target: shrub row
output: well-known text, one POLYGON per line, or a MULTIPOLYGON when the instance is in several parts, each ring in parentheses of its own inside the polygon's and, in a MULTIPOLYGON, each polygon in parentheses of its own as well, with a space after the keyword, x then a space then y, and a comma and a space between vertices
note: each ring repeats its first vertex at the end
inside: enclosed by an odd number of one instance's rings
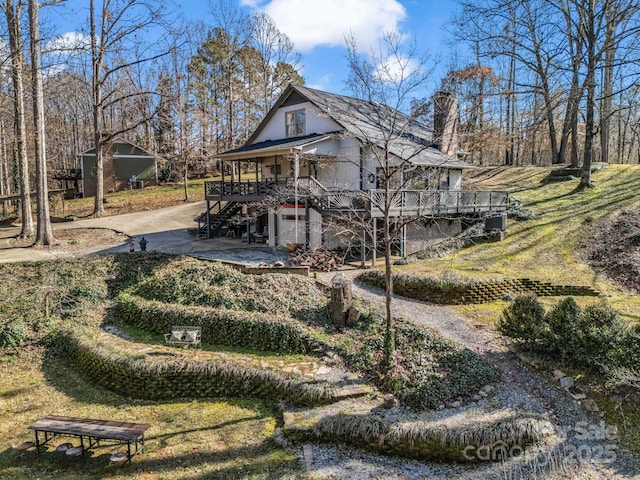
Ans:
POLYGON ((309 350, 308 332, 296 321, 287 316, 278 316, 254 312, 238 311, 172 304, 148 300, 122 291, 115 300, 114 314, 123 323, 157 334, 169 333, 172 325, 183 325, 200 326, 202 330, 202 341, 206 343, 284 353, 303 353, 309 350))
POLYGON ((523 449, 553 435, 554 429, 549 421, 536 414, 517 414, 505 411, 492 414, 492 418, 463 425, 450 425, 440 422, 412 422, 394 423, 373 415, 356 415, 343 413, 321 419, 313 428, 314 435, 321 439, 336 442, 346 442, 371 450, 415 458, 443 461, 456 461, 469 462, 483 460, 502 460, 508 457, 510 449, 517 447, 523 449))
POLYGON ((547 311, 535 296, 524 296, 517 298, 504 310, 497 327, 500 332, 514 340, 522 349, 550 356, 571 365, 605 372, 612 367, 635 366, 640 358, 640 352, 637 329, 629 329, 619 316, 617 312, 604 301, 589 305, 582 310, 571 296, 559 301, 554 307, 547 311))
MULTIPOLYGON (((427 277, 401 274, 393 274, 393 288, 395 293, 410 298, 447 305, 486 303, 502 300, 505 296, 531 293, 540 296, 563 296, 567 295, 580 296, 596 296, 600 293, 588 286, 556 285, 531 279, 495 280, 446 280, 427 277)), ((358 276, 358 280, 367 284, 384 290, 384 272, 372 270, 358 276)))
POLYGON ((99 385, 128 397, 152 400, 163 400, 181 398, 198 398, 223 396, 240 397, 246 396, 263 399, 286 400, 299 404, 312 405, 333 400, 335 393, 334 389, 324 384, 310 383, 299 377, 281 372, 231 363, 199 359, 191 356, 155 356, 134 354, 119 344, 119 340, 112 337, 101 339, 102 334, 86 327, 77 327, 61 334, 57 342, 59 349, 77 370, 99 385))

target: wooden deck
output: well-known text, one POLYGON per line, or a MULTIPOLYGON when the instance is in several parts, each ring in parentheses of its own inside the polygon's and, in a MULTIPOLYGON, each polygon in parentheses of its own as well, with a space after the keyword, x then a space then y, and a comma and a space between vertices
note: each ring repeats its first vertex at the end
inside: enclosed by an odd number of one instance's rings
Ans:
MULTIPOLYGON (((389 199, 385 198, 385 193, 381 190, 362 190, 326 189, 317 182, 310 182, 306 179, 300 179, 297 190, 299 201, 308 200, 319 210, 331 212, 350 211, 365 211, 373 218, 381 218, 387 206, 391 216, 440 216, 444 215, 501 212, 507 209, 510 195, 505 191, 404 190, 389 192, 389 199)), ((234 182, 205 182, 205 197, 209 201, 255 202, 265 199, 267 195, 280 187, 282 196, 293 196, 293 179, 283 179, 277 182, 269 181, 234 182)))

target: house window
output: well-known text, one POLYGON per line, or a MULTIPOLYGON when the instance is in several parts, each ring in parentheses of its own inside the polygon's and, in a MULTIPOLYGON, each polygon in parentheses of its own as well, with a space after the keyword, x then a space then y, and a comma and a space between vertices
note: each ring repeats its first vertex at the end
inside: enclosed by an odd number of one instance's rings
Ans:
POLYGON ((298 110, 289 112, 285 113, 286 127, 286 137, 294 137, 306 134, 305 133, 305 110, 298 110))
POLYGON ((269 165, 268 167, 270 170, 271 175, 281 175, 282 173, 282 165, 278 164, 279 165, 269 165))
MULTIPOLYGON (((283 220, 291 221, 295 221, 296 220, 296 216, 295 215, 283 214, 282 217, 283 220)), ((299 215, 298 214, 297 219, 300 221, 305 221, 305 215, 303 214, 299 215)))

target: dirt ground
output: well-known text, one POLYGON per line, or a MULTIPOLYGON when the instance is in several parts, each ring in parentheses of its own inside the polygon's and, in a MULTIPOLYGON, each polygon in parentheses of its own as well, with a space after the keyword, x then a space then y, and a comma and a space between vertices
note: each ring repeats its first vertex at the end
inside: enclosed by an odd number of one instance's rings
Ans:
POLYGON ((587 234, 583 244, 583 257, 594 269, 621 286, 631 291, 640 292, 640 210, 624 210, 618 214, 596 224, 589 222, 585 225, 587 229, 587 234))
MULTIPOLYGON (((106 228, 71 228, 67 229, 57 229, 53 232, 57 244, 50 246, 35 246, 32 248, 46 250, 50 252, 77 250, 79 254, 88 249, 105 248, 125 243, 129 238, 128 236, 119 232, 106 228)), ((34 238, 24 239, 15 238, 10 241, 11 247, 32 247, 34 238)))

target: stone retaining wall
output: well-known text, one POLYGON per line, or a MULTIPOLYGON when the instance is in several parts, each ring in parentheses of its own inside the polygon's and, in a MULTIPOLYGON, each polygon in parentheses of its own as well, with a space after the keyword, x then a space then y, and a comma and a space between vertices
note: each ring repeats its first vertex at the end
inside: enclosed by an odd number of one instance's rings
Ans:
MULTIPOLYGON (((527 278, 507 280, 446 281, 425 277, 396 274, 394 278, 394 292, 399 295, 424 301, 442 304, 469 304, 488 303, 501 300, 510 295, 521 295, 534 294, 538 296, 599 296, 600 292, 589 286, 559 285, 527 278)), ((364 283, 379 288, 384 289, 384 276, 382 271, 370 271, 361 275, 357 278, 364 283)))

